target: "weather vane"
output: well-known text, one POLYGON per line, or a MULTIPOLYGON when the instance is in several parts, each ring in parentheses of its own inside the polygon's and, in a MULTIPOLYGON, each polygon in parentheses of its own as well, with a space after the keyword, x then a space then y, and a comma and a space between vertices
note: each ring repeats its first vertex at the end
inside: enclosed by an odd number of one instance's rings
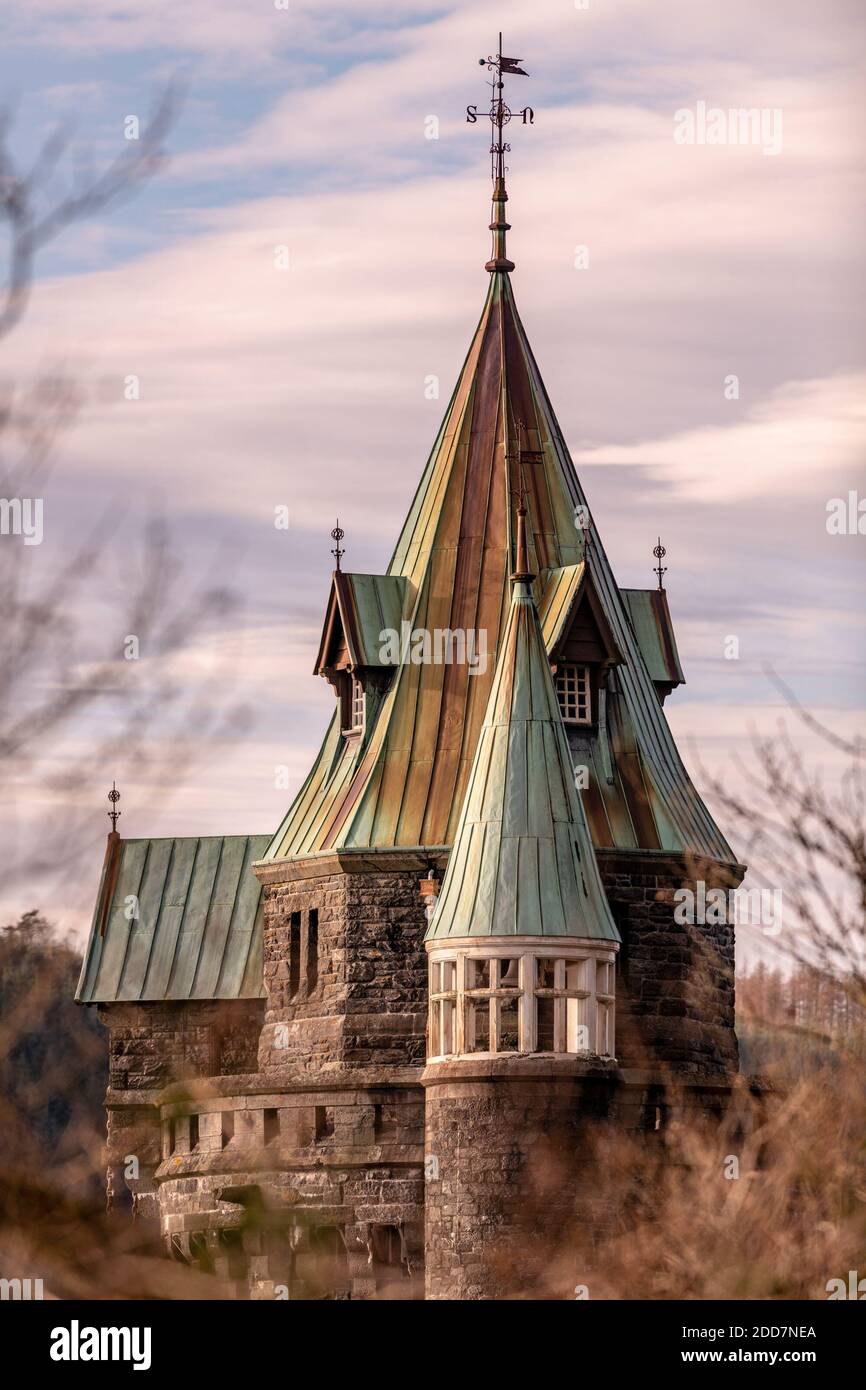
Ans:
POLYGON ((655 571, 658 576, 658 586, 659 590, 663 590, 663 576, 667 571, 667 567, 662 565, 662 560, 667 553, 666 548, 662 545, 659 537, 656 545, 653 549, 653 553, 658 562, 655 571))
POLYGON ((111 809, 107 814, 112 822, 112 833, 116 833, 116 827, 117 821, 122 813, 116 809, 116 804, 120 800, 121 794, 116 788, 115 782, 113 781, 112 788, 107 795, 107 798, 111 804, 111 809))
MULTIPOLYGON (((499 39, 499 52, 494 56, 479 59, 479 65, 486 66, 493 75, 491 83, 491 104, 487 114, 491 123, 491 175, 492 179, 503 178, 505 173, 504 154, 510 152, 511 146, 503 141, 503 127, 511 121, 514 114, 521 116, 523 124, 534 124, 534 111, 528 105, 515 114, 505 103, 503 97, 503 75, 528 75, 520 65, 522 59, 505 57, 502 53, 502 36, 500 32, 499 39)), ((476 124, 479 112, 477 105, 469 105, 466 109, 466 121, 476 124)))
POLYGON ((340 543, 344 537, 345 533, 339 523, 339 518, 335 526, 330 533, 335 543, 335 547, 331 550, 331 554, 335 557, 336 563, 336 570, 340 572, 340 561, 346 550, 340 548, 340 543))

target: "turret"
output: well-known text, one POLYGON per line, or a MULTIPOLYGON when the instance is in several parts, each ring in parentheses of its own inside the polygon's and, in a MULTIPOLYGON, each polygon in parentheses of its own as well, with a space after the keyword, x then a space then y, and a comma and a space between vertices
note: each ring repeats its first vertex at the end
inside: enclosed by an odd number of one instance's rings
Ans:
POLYGON ((584 813, 577 793, 569 749, 532 592, 522 500, 518 510, 510 613, 453 848, 427 936, 430 1000, 426 1085, 427 1221, 427 1297, 509 1297, 533 1291, 540 1275, 526 1252, 534 1246, 549 1260, 551 1243, 577 1218, 587 1163, 581 1161, 583 1123, 589 1110, 587 1088, 607 1095, 614 1068, 615 961, 620 939, 606 899, 584 813))

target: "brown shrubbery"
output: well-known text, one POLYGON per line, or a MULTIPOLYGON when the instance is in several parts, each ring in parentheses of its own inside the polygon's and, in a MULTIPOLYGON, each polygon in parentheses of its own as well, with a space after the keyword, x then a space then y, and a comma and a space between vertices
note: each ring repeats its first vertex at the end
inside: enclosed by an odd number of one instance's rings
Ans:
POLYGON ((590 1299, 823 1299, 830 1279, 846 1279, 851 1268, 866 1274, 866 1099, 862 1071, 838 1056, 794 1081, 777 1073, 776 1087, 750 1090, 744 1082, 729 1115, 719 1125, 672 1123, 664 1134, 632 1138, 616 1135, 600 1144, 596 1155, 601 1191, 613 1217, 610 1233, 598 1243, 584 1244, 581 1230, 571 1233, 579 1259, 566 1246, 551 1265, 549 1293, 562 1298, 569 1285, 586 1285, 590 1299))
MULTIPOLYGON (((763 884, 781 889, 785 902, 782 933, 750 942, 741 930, 740 945, 758 945, 758 963, 737 980, 737 1022, 743 1076, 733 1104, 720 1126, 679 1122, 639 1139, 607 1136, 596 1153, 602 1194, 613 1217, 609 1234, 599 1244, 587 1245, 579 1229, 571 1237, 578 1254, 576 1281, 588 1285, 589 1297, 678 1299, 827 1298, 829 1281, 866 1277, 866 797, 863 742, 845 743, 791 700, 793 717, 849 762, 836 794, 805 766, 796 738, 784 732, 775 740, 757 740, 745 774, 747 790, 731 793, 719 779, 710 786, 744 845, 744 859, 765 865, 763 884)), ((572 1252, 565 1248, 551 1265, 551 1290, 561 1297, 576 1266, 572 1252)))

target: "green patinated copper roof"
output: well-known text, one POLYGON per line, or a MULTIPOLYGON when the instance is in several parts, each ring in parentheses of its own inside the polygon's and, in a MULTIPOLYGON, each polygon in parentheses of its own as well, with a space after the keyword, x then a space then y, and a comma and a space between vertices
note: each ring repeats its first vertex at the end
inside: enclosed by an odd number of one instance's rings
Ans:
POLYGON ((607 619, 604 607, 599 600, 593 576, 592 565, 585 562, 547 570, 544 575, 538 606, 542 634, 549 657, 554 660, 561 642, 567 637, 572 622, 585 599, 596 626, 598 635, 606 652, 606 663, 619 664, 623 659, 607 619))
POLYGON ((649 674, 653 681, 674 685, 686 683, 681 667, 665 589, 621 589, 622 595, 649 674))
POLYGON ((511 914, 513 931, 561 933, 576 923, 581 933, 617 939, 603 902, 592 846, 695 852, 730 862, 734 855, 686 774, 652 682, 682 680, 666 599, 619 589, 591 517, 585 544, 574 523, 589 510, 516 308, 505 250, 504 179, 495 183, 489 287, 479 324, 385 575, 335 575, 317 670, 328 655, 329 639, 344 641, 348 663, 363 670, 383 666, 377 638, 384 627, 456 632, 486 639, 487 664, 408 662, 376 676, 364 739, 343 739, 338 706, 310 772, 275 836, 123 841, 112 834, 77 997, 81 1001, 262 998, 262 906, 252 863, 355 850, 447 848, 462 834, 445 881, 473 888, 471 932, 491 930, 511 914), (524 591, 511 600, 516 498, 522 486, 527 491, 529 556, 549 655, 567 631, 585 589, 607 648, 605 698, 596 727, 585 729, 550 719, 551 682, 537 612, 524 591), (496 766, 515 788, 496 821, 496 766), (475 760, 488 766, 483 794, 475 789, 463 812, 475 760), (578 802, 567 762, 586 765, 589 781, 578 802), (519 662, 499 661, 504 642, 524 647, 519 662), (520 741, 531 779, 520 791, 520 741), (527 664, 530 675, 521 681, 501 673, 527 664), (504 722, 484 723, 487 710, 502 710, 504 722), (126 918, 130 898, 139 900, 139 917, 126 918), (503 894, 489 898, 493 871, 503 894))
POLYGON ((315 669, 317 674, 326 663, 331 640, 337 625, 345 638, 351 666, 372 668, 394 664, 383 658, 383 632, 390 629, 399 633, 404 609, 406 581, 400 576, 361 574, 336 571, 332 578, 332 586, 323 633, 315 669))
POLYGON ((136 1001, 262 998, 262 890, 250 866, 267 850, 267 835, 170 839, 122 839, 110 837, 90 937, 75 999, 82 1003, 136 1001), (136 899, 138 916, 129 915, 136 899))
POLYGON ((511 609, 453 847, 427 939, 524 935, 620 940, 603 889, 588 828, 575 786, 573 768, 537 613, 529 584, 515 582, 511 609))
POLYGON ((562 637, 574 608, 584 575, 584 562, 549 570, 546 574, 544 586, 538 605, 539 618, 543 637, 548 654, 554 649, 562 637))
MULTIPOLYGON (((486 631, 489 656, 486 672, 472 675, 466 665, 405 664, 397 668, 363 744, 344 742, 336 710, 318 757, 267 850, 267 860, 301 857, 331 849, 452 845, 509 612, 514 520, 520 468, 526 480, 530 555, 539 600, 551 571, 563 571, 564 600, 584 552, 575 524, 575 507, 587 505, 516 308, 509 274, 497 269, 492 275, 480 322, 389 566, 389 574, 405 579, 402 617, 416 627, 486 631)), ((621 657, 608 705, 609 731, 588 761, 594 785, 586 807, 595 844, 697 852, 730 862, 733 854, 687 775, 657 697, 641 646, 592 519, 589 528, 595 590, 621 657)))

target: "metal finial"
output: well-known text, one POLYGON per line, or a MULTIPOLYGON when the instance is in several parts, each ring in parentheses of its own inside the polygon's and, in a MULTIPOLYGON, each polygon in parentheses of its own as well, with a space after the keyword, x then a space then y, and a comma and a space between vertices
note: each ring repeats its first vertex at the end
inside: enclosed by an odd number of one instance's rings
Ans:
POLYGON ((658 586, 659 590, 663 590, 663 576, 667 571, 667 567, 662 565, 661 561, 667 553, 666 548, 662 545, 659 537, 656 545, 653 549, 653 554, 656 558, 658 563, 654 570, 658 576, 658 586))
POLYGON ((518 504, 516 518, 516 549, 514 569, 511 576, 512 581, 531 583, 535 576, 529 566, 526 530, 526 518, 527 514, 524 481, 521 473, 521 483, 518 495, 518 504))
POLYGON ((107 798, 111 804, 112 808, 107 814, 111 820, 112 824, 112 833, 116 833, 116 827, 117 821, 122 813, 116 809, 116 804, 120 800, 121 794, 116 788, 115 782, 113 781, 112 788, 107 795, 107 798))
MULTIPOLYGON (((493 213, 490 228, 493 233, 493 249, 491 257, 485 267, 489 271, 511 271, 515 265, 507 258, 505 236, 509 226, 505 217, 506 200, 504 155, 512 148, 503 139, 503 128, 516 115, 520 116, 524 125, 534 123, 534 111, 528 105, 518 112, 512 112, 503 99, 504 75, 528 75, 520 65, 522 59, 505 57, 502 52, 502 36, 500 32, 499 39, 499 52, 480 59, 479 64, 488 68, 492 75, 490 108, 487 114, 491 124, 491 176, 494 182, 493 213)), ((476 104, 466 107, 467 122, 476 124, 479 112, 476 104)))
POLYGON ((336 570, 340 572, 340 564, 342 556, 345 554, 345 550, 340 548, 340 543, 344 537, 345 533, 339 523, 339 518, 335 526, 330 533, 335 543, 335 547, 331 550, 331 554, 335 557, 336 565, 336 570))
POLYGON ((575 524, 582 537, 583 557, 583 563, 589 570, 592 560, 592 537, 590 519, 588 510, 584 505, 576 510, 575 524), (578 509, 580 513, 579 519, 577 515, 578 509))

